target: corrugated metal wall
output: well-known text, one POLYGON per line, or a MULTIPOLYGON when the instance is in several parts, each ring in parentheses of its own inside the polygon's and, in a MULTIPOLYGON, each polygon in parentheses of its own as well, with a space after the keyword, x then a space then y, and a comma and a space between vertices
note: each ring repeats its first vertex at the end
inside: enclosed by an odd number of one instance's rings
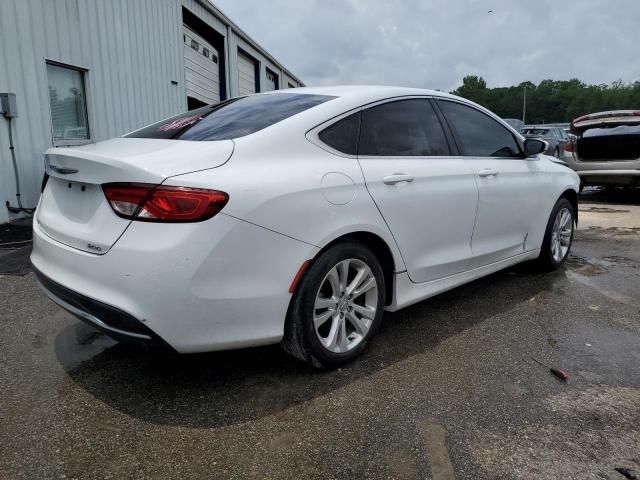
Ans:
MULTIPOLYGON (((34 206, 38 199, 43 167, 41 158, 44 151, 52 146, 51 122, 46 71, 46 60, 58 62, 87 70, 85 78, 90 140, 94 142, 117 136, 145 125, 186 110, 185 72, 182 39, 182 5, 225 37, 225 83, 230 97, 238 95, 237 70, 237 52, 239 46, 259 61, 261 82, 264 86, 266 66, 279 75, 282 88, 286 88, 288 81, 301 86, 300 81, 278 64, 207 0, 0 0, 0 92, 16 93, 19 116, 14 121, 14 138, 22 182, 24 206, 34 206)), ((9 154, 6 120, 0 116, 0 224, 11 219, 3 204, 8 200, 15 205, 14 177, 9 154)))
MULTIPOLYGON (((179 1, 174 0, 1 0, 0 5, 0 91, 16 93, 19 116, 14 121, 14 138, 22 181, 23 205, 32 206, 37 202, 42 171, 42 154, 52 143, 45 59, 88 69, 86 80, 88 114, 91 140, 98 141, 117 136, 141 126, 185 110, 186 106, 181 35, 182 21, 179 1)), ((6 119, 0 118, 0 223, 9 220, 4 204, 7 199, 15 205, 15 191, 9 153, 6 119)))

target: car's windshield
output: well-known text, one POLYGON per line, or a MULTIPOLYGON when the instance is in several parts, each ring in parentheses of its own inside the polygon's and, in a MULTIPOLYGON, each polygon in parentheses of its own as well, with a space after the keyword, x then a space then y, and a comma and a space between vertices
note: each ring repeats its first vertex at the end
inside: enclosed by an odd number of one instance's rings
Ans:
POLYGON ((256 132, 301 112, 335 98, 331 96, 305 94, 277 93, 268 95, 255 95, 233 99, 219 104, 204 107, 166 119, 128 134, 125 138, 146 138, 203 141, 225 140, 245 136, 256 132))

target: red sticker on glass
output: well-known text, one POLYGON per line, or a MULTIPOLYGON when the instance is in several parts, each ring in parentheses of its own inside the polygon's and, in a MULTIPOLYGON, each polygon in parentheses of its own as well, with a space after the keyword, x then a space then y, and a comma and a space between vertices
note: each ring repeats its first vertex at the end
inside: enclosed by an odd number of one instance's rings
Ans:
POLYGON ((178 130, 190 125, 194 124, 202 118, 204 118, 200 115, 194 115, 175 120, 159 127, 159 130, 164 131, 178 130))

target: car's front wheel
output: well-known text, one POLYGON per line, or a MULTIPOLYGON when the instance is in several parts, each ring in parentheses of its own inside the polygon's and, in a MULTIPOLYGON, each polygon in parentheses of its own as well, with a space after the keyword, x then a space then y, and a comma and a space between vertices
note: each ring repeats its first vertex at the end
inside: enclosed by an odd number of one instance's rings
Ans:
POLYGON ((331 368, 345 364, 361 354, 381 323, 385 300, 385 282, 382 268, 374 253, 367 247, 356 242, 347 242, 334 245, 318 256, 305 274, 293 297, 286 322, 282 346, 290 354, 318 368, 331 368))
POLYGON ((549 218, 538 262, 539 266, 545 270, 553 270, 559 267, 565 260, 569 253, 573 241, 575 225, 575 214, 573 206, 569 200, 563 197, 558 200, 553 209, 549 218))

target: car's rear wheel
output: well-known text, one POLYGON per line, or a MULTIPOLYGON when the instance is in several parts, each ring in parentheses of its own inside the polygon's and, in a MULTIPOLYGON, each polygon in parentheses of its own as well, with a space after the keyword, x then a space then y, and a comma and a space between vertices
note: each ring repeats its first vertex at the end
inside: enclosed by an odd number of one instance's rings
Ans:
POLYGON ((374 253, 364 245, 354 242, 346 242, 332 246, 316 258, 305 274, 294 295, 288 314, 282 346, 290 354, 318 368, 331 368, 345 364, 361 354, 381 323, 385 300, 385 287, 383 271, 374 253))
POLYGON ((545 270, 553 270, 559 267, 564 262, 568 255, 572 244, 575 228, 575 214, 573 206, 569 200, 565 198, 560 198, 554 207, 549 218, 538 262, 539 266, 545 270))

